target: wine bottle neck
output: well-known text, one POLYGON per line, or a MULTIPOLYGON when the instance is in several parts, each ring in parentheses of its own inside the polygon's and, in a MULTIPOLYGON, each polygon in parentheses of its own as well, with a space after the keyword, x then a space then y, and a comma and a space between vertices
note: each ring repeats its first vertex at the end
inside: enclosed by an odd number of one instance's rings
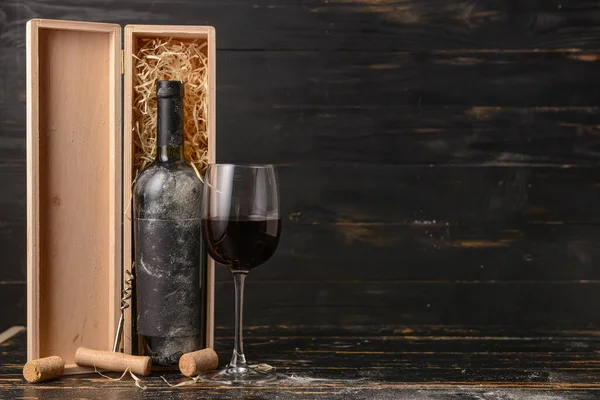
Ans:
POLYGON ((183 139, 184 123, 183 98, 183 87, 179 81, 159 81, 157 93, 157 143, 156 162, 175 162, 183 159, 183 139))
POLYGON ((160 163, 164 163, 175 162, 183 160, 183 145, 178 146, 157 146, 156 158, 156 162, 160 163))

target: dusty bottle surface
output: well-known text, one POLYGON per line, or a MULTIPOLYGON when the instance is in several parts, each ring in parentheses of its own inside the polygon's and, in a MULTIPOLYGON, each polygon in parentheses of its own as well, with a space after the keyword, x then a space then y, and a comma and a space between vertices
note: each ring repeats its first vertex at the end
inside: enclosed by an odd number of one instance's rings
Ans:
POLYGON ((138 337, 138 353, 151 356, 154 365, 175 366, 183 353, 203 348, 203 279, 206 257, 202 248, 200 215, 203 187, 195 172, 183 157, 183 84, 177 81, 157 81, 158 116, 157 123, 157 155, 154 162, 140 173, 133 189, 136 274, 136 326, 138 337))

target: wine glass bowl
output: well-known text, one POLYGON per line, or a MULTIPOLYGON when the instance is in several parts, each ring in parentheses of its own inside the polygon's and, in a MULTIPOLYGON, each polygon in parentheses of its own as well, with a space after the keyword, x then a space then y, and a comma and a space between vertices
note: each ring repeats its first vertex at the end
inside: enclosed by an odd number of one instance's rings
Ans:
POLYGON ((210 164, 205 174, 204 191, 201 219, 203 238, 208 253, 216 262, 228 267, 234 276, 236 300, 235 305, 235 341, 232 359, 225 369, 205 375, 205 379, 229 383, 254 383, 275 379, 276 375, 258 371, 247 364, 243 350, 242 325, 244 286, 245 278, 249 271, 267 261, 276 250, 281 232, 281 223, 277 174, 273 165, 241 164, 210 164))
POLYGON ((207 238, 207 242, 212 244, 208 247, 209 254, 215 261, 228 267, 233 270, 243 270, 248 271, 268 260, 274 253, 278 243, 281 220, 277 218, 255 218, 249 217, 248 219, 236 220, 229 219, 211 218, 204 220, 203 233, 207 238))

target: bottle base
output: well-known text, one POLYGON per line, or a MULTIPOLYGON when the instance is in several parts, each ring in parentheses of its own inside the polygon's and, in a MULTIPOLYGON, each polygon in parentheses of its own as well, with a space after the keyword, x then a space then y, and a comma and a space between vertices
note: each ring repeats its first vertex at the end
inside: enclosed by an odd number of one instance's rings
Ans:
POLYGON ((175 337, 154 337, 139 335, 139 354, 151 357, 153 366, 162 367, 166 369, 178 368, 179 358, 185 353, 192 352, 201 349, 201 336, 175 337))

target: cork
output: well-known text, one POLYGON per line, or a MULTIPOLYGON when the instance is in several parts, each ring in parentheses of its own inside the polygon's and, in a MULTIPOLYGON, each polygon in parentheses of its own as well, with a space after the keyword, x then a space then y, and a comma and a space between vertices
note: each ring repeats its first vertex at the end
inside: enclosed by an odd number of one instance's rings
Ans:
POLYGON ((64 368, 65 364, 62 358, 55 356, 51 356, 49 357, 33 360, 26 363, 23 369, 23 375, 26 380, 31 383, 37 383, 61 377, 64 372, 64 368))
POLYGON ((218 357, 214 350, 209 348, 181 355, 179 362, 179 367, 182 374, 189 377, 195 376, 202 372, 212 370, 218 368, 218 357))
POLYGON ((75 357, 75 363, 80 366, 94 367, 109 371, 122 372, 128 369, 135 374, 146 376, 151 373, 152 362, 150 357, 144 356, 136 356, 110 351, 101 351, 88 349, 83 347, 79 347, 76 352, 75 357))

